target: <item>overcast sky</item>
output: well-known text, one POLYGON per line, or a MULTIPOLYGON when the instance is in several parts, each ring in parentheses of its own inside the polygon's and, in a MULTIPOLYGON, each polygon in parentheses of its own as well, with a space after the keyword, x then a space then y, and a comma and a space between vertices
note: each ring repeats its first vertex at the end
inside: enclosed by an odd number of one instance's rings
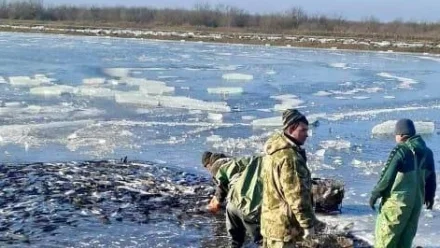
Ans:
POLYGON ((440 21, 440 0, 298 0, 294 1, 290 0, 196 0, 98 0, 44 0, 44 4, 67 4, 109 6, 121 5, 128 6, 142 6, 162 8, 164 7, 181 8, 191 8, 197 3, 210 3, 213 5, 220 3, 237 7, 252 12, 266 13, 277 12, 287 10, 295 6, 302 7, 308 14, 325 14, 331 16, 337 15, 352 20, 360 20, 366 17, 374 16, 383 21, 391 21, 400 18, 404 20, 421 21, 440 21))

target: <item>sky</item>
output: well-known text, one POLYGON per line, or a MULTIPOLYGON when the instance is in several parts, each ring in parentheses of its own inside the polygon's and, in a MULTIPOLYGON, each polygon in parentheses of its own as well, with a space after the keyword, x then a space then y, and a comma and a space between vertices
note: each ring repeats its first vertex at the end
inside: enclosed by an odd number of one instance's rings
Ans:
POLYGON ((243 0, 146 0, 74 0, 44 0, 45 5, 60 4, 79 5, 114 6, 141 6, 161 8, 167 7, 176 8, 192 8, 198 3, 209 3, 214 6, 219 3, 236 7, 246 10, 251 13, 269 13, 285 11, 293 7, 300 7, 309 14, 325 14, 329 16, 340 16, 350 20, 361 20, 373 16, 382 21, 392 21, 398 19, 410 21, 419 21, 440 22, 440 0, 334 0, 243 0))

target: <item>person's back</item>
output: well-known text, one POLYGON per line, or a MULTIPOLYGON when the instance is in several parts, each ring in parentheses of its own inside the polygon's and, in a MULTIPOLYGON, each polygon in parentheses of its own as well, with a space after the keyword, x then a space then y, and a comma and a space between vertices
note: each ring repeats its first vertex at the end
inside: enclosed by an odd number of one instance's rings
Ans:
MULTIPOLYGON (((397 197, 402 197, 402 198, 409 208, 414 204, 423 204, 425 195, 426 182, 431 183, 429 179, 433 174, 435 170, 434 167, 433 153, 426 145, 424 141, 420 136, 417 135, 410 138, 406 141, 396 146, 395 151, 397 156, 401 157, 401 162, 397 168, 396 172, 396 176, 389 192, 385 192, 384 198, 392 197, 394 194, 397 197)), ((428 187, 430 192, 432 187, 428 187)), ((427 192, 428 195, 433 193, 427 192)))
POLYGON ((427 147, 423 139, 416 133, 414 125, 412 121, 408 119, 401 119, 396 125, 396 141, 398 144, 391 152, 388 160, 383 170, 379 181, 373 190, 370 200, 370 206, 375 210, 375 203, 378 198, 382 198, 379 213, 377 220, 375 234, 375 247, 378 248, 384 247, 389 248, 404 248, 412 246, 412 241, 417 231, 417 227, 421 209, 424 202, 428 209, 432 209, 436 187, 436 178, 434 160, 432 151, 427 147))

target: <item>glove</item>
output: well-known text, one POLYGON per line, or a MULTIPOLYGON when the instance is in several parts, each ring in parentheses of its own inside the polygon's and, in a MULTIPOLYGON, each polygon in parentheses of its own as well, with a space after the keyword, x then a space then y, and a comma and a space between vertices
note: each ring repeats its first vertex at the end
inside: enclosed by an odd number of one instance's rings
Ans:
POLYGON ((431 200, 425 200, 424 204, 425 204, 427 209, 430 210, 434 209, 433 208, 434 203, 434 199, 429 199, 431 200))
POLYGON ((369 204, 372 209, 372 210, 376 210, 375 207, 376 202, 379 197, 375 195, 371 195, 369 202, 369 204))
POLYGON ((304 233, 303 238, 304 240, 308 240, 313 239, 315 235, 315 231, 314 227, 310 227, 312 228, 304 229, 304 233))
POLYGON ((208 211, 209 211, 214 214, 216 214, 220 211, 221 205, 215 196, 211 199, 211 200, 207 207, 208 211))

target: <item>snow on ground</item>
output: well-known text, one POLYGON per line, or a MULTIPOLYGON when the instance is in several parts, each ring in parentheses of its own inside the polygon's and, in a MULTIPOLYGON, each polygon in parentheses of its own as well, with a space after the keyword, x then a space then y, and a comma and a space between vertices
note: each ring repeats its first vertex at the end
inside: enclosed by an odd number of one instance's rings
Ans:
MULTIPOLYGON (((373 127, 372 132, 373 135, 391 135, 394 133, 394 129, 397 122, 397 120, 390 120, 383 123, 377 125, 373 127)), ((414 124, 416 128, 417 133, 422 134, 433 134, 435 131, 435 123, 433 122, 415 121, 414 119, 414 124)))

